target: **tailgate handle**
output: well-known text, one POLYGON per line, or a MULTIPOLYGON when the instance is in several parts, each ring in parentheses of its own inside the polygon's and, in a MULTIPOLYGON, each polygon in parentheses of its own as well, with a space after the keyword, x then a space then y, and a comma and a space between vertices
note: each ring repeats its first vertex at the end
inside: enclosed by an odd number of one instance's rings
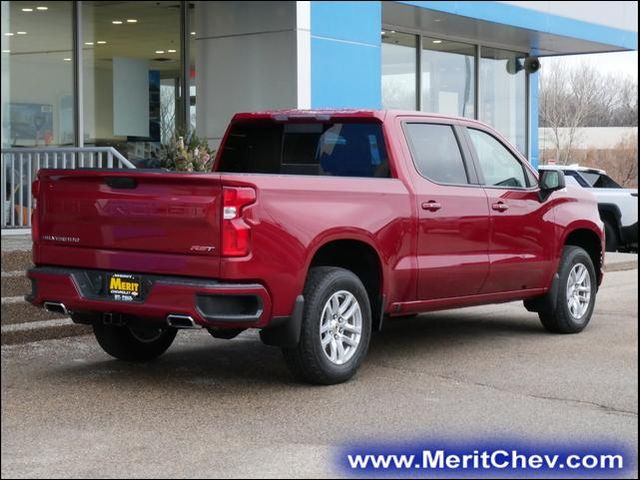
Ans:
POLYGON ((132 189, 137 187, 137 182, 134 178, 128 177, 107 177, 106 181, 107 185, 113 188, 122 189, 132 189))

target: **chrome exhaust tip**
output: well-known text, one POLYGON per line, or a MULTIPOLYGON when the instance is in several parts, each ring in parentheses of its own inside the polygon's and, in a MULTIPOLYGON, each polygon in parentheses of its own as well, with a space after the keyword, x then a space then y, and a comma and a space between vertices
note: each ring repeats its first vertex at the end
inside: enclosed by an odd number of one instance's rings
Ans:
POLYGON ((169 314, 166 319, 168 326, 179 329, 190 329, 201 328, 201 326, 197 324, 191 316, 180 314, 169 314))
POLYGON ((44 302, 43 307, 44 305, 44 309, 50 312, 64 314, 64 315, 68 315, 69 313, 64 304, 63 303, 55 302, 44 302))

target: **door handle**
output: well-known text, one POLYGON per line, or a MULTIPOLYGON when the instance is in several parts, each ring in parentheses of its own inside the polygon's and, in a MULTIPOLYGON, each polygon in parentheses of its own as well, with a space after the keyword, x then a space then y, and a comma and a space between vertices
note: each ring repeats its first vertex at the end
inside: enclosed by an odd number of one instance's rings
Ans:
POLYGON ((427 202, 423 202, 421 206, 423 210, 426 210, 434 212, 442 208, 441 204, 435 201, 432 200, 427 202))
POLYGON ((503 212, 509 209, 509 206, 501 201, 493 204, 492 203, 492 208, 493 210, 503 212))

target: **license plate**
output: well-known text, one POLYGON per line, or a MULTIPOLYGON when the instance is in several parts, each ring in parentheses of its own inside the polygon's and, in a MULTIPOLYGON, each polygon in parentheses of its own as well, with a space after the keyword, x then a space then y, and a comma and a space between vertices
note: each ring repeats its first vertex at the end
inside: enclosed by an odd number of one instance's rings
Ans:
POLYGON ((138 300, 140 297, 142 283, 140 277, 128 274, 113 274, 108 277, 108 293, 114 300, 121 301, 131 301, 138 300))

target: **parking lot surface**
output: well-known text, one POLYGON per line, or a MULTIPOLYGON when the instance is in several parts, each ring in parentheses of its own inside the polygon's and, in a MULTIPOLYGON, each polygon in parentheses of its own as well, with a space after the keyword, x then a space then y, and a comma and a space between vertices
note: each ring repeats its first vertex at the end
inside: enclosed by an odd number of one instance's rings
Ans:
POLYGON ((356 442, 392 442, 413 440, 511 438, 540 442, 611 441, 618 442, 637 452, 638 424, 638 341, 637 270, 607 273, 590 326, 580 335, 551 335, 542 330, 536 314, 526 312, 520 303, 437 312, 406 320, 387 321, 383 332, 374 336, 367 359, 353 381, 338 386, 315 387, 293 382, 277 349, 262 345, 253 331, 230 341, 213 339, 205 332, 181 332, 169 352, 152 364, 134 365, 113 360, 88 336, 2 347, 2 477, 283 477, 330 477, 337 473, 336 454, 339 447, 356 442))

